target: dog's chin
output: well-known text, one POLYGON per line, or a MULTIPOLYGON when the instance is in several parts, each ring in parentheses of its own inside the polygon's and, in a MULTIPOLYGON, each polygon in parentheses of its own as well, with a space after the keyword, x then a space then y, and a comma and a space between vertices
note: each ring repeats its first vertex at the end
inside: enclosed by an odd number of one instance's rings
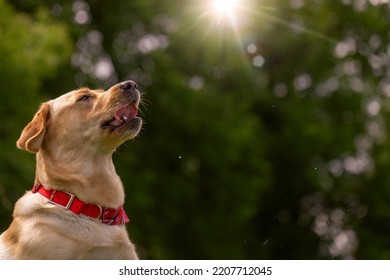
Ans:
POLYGON ((141 129, 142 125, 142 119, 138 117, 134 117, 134 118, 128 120, 123 124, 116 129, 115 130, 117 134, 124 137, 124 138, 131 139, 137 136, 139 133, 141 129))
POLYGON ((113 137, 118 137, 124 140, 128 140, 133 138, 137 136, 141 129, 142 125, 142 119, 138 117, 134 117, 125 121, 119 125, 111 125, 103 124, 102 127, 103 131, 113 137))

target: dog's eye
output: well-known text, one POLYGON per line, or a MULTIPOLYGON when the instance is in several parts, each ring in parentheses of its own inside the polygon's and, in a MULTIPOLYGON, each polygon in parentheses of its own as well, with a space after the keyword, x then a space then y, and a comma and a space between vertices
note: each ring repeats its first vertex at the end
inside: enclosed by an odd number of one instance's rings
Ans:
POLYGON ((92 99, 92 96, 90 95, 85 95, 81 96, 78 100, 79 101, 86 101, 92 99))

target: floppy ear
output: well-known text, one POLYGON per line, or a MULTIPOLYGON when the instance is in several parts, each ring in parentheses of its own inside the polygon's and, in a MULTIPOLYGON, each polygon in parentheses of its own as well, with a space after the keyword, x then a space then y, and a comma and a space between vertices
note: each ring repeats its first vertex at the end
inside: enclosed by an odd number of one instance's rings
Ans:
POLYGON ((17 147, 32 153, 37 153, 39 150, 43 141, 45 135, 48 122, 50 115, 50 108, 47 103, 43 103, 31 122, 24 128, 18 141, 17 142, 17 147))

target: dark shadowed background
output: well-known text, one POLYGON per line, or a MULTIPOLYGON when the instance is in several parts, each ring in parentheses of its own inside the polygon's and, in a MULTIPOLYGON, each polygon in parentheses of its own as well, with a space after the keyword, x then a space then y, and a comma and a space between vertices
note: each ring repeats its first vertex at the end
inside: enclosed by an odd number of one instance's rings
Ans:
POLYGON ((37 0, 0 0, 0 232, 10 224, 13 204, 34 182, 34 156, 16 149, 15 143, 21 131, 42 102, 81 86, 106 89, 117 82, 130 79, 137 82, 148 105, 142 108, 145 125, 140 136, 120 147, 113 158, 126 188, 126 209, 131 219, 128 230, 143 259, 390 259, 390 139, 388 133, 390 118, 390 8, 388 0, 237 0, 231 9, 224 10, 212 0, 172 0, 162 1, 140 0, 93 1, 37 0))

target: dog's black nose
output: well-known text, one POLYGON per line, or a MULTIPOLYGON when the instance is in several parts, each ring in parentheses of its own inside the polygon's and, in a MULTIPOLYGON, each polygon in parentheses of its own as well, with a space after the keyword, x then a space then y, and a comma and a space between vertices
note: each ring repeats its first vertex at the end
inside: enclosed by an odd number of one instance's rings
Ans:
POLYGON ((120 84, 120 88, 125 91, 132 92, 136 92, 134 91, 138 89, 138 88, 137 84, 133 81, 129 80, 130 81, 126 81, 120 84))

